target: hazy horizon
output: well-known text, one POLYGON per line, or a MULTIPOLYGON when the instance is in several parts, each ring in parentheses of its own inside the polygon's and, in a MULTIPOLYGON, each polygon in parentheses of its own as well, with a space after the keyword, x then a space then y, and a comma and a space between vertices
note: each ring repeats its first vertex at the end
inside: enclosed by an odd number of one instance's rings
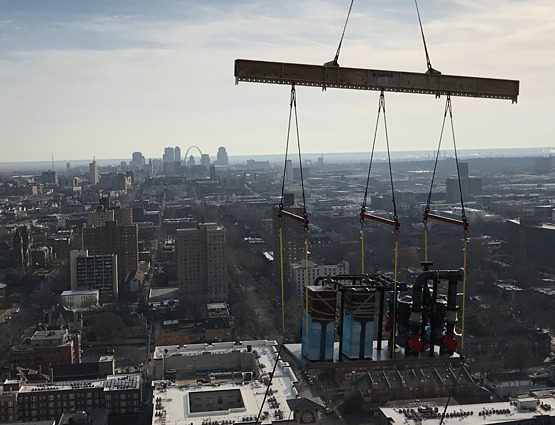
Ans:
MULTIPOLYGON (((534 147, 530 148, 468 149, 457 149, 459 159, 479 158, 520 157, 536 157, 550 155, 555 153, 555 147, 534 147)), ((302 153, 302 160, 316 162, 319 157, 323 156, 325 164, 344 163, 363 163, 368 161, 370 157, 370 152, 325 152, 321 153, 302 153)), ((52 170, 52 160, 48 161, 22 161, 0 162, 0 171, 41 171, 52 170)), ((436 150, 391 151, 391 157, 393 161, 418 161, 435 159, 436 150)), ((250 159, 257 161, 269 161, 270 163, 281 164, 284 160, 284 154, 252 155, 231 155, 228 151, 229 165, 236 165, 244 164, 250 159)), ((92 159, 75 159, 71 160, 54 160, 54 171, 65 171, 67 162, 73 168, 88 166, 92 159)), ((95 158, 99 166, 119 165, 123 160, 128 164, 132 158, 95 158)), ((387 151, 375 151, 374 160, 382 161, 387 159, 387 151)), ((440 157, 453 157, 454 149, 442 149, 440 157)), ((294 150, 287 155, 294 161, 298 161, 298 153, 294 150)), ((198 153, 194 157, 198 164, 200 160, 198 153)), ((216 155, 210 155, 211 162, 216 159, 216 155)), ((156 158, 146 158, 146 160, 151 159, 161 160, 161 156, 156 158)))

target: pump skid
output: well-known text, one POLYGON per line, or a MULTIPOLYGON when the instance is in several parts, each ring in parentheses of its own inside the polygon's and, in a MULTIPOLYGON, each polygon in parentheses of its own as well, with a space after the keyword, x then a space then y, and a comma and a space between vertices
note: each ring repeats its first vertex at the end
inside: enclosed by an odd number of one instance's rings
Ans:
POLYGON ((419 73, 369 69, 348 68, 331 65, 314 65, 235 59, 235 72, 236 84, 241 81, 263 83, 321 87, 323 89, 332 88, 399 92, 434 95, 438 97, 443 95, 497 99, 506 99, 516 103, 519 92, 519 81, 499 79, 447 75, 431 73, 419 73))

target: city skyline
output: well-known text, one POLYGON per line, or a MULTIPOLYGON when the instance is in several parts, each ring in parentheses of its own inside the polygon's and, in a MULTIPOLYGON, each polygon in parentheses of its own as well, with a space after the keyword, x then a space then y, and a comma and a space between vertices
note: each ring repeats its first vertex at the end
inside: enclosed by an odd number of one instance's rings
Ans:
MULTIPOLYGON (((234 86, 233 61, 238 58, 317 64, 333 59, 350 2, 282 2, 278 5, 259 1, 206 3, 166 1, 162 7, 143 1, 128 3, 103 1, 87 4, 64 1, 19 3, 11 0, 0 5, 4 18, 0 23, 3 41, 0 87, 5 95, 2 111, 4 122, 0 134, 5 153, 3 161, 38 161, 59 158, 128 158, 133 151, 142 151, 146 158, 159 157, 164 147, 199 145, 213 157, 219 146, 226 146, 231 155, 276 155, 284 152, 289 104, 289 88, 245 83, 234 86)), ((554 106, 549 94, 554 85, 549 72, 554 68, 551 41, 555 36, 555 5, 539 1, 498 0, 484 4, 477 2, 432 2, 419 4, 432 65, 445 74, 514 79, 521 81, 521 93, 518 104, 496 100, 453 98, 453 110, 458 149, 493 148, 550 147, 553 124, 548 112, 554 106)), ((414 3, 387 5, 355 2, 339 60, 341 66, 424 72, 426 65, 414 3)), ((366 152, 370 150, 379 94, 300 87, 297 94, 302 152, 366 152)), ((386 93, 390 143, 392 151, 433 150, 437 145, 444 106, 444 98, 386 93)), ((385 150, 383 136, 377 140, 376 150, 385 150)), ((450 135, 444 136, 444 146, 452 147, 450 135)))

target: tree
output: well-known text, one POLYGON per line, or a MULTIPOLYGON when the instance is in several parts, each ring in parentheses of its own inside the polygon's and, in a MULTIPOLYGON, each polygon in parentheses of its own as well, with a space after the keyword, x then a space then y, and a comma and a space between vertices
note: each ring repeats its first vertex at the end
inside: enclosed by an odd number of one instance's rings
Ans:
POLYGON ((439 396, 439 387, 436 380, 432 377, 430 377, 425 383, 423 387, 423 394, 425 398, 435 398, 439 396))
POLYGON ((124 323, 122 319, 117 315, 111 312, 104 312, 99 314, 94 322, 94 328, 97 341, 111 341, 117 338, 121 338, 121 333, 124 327, 124 323))

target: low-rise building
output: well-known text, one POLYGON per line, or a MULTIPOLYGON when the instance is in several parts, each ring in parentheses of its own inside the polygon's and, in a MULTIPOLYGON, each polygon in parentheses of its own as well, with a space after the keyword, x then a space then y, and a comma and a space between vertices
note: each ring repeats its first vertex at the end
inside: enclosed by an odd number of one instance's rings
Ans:
POLYGON ((76 311, 87 309, 91 307, 99 305, 99 289, 84 289, 82 290, 67 290, 62 292, 61 297, 61 304, 71 310, 76 311))
POLYGON ((81 358, 80 347, 80 333, 70 333, 67 328, 59 329, 37 330, 30 338, 26 338, 22 343, 17 346, 11 348, 11 358, 12 364, 19 366, 47 369, 52 365, 79 363, 81 358))
POLYGON ((106 408, 110 415, 126 415, 139 413, 142 398, 140 374, 129 374, 125 375, 112 375, 104 379, 55 382, 22 385, 18 392, 17 403, 18 417, 19 421, 32 421, 48 419, 58 419, 65 412, 73 410, 84 410, 98 408, 106 408))

